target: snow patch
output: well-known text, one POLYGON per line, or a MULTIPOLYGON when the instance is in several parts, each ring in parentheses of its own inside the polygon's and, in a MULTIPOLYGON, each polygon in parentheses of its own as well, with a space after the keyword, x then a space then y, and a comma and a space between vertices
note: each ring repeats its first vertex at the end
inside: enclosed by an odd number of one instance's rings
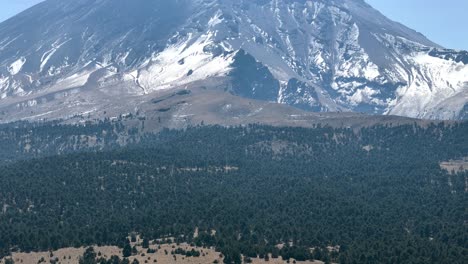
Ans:
POLYGON ((363 103, 367 104, 384 105, 383 101, 376 98, 373 98, 373 96, 380 94, 380 91, 372 89, 372 88, 366 86, 366 87, 362 89, 358 89, 352 96, 348 96, 348 100, 350 101, 351 105, 356 106, 363 103))
POLYGON ((205 51, 204 48, 210 44, 214 44, 213 40, 213 32, 209 32, 198 37, 189 36, 185 41, 170 46, 150 60, 147 68, 140 70, 138 77, 132 74, 133 77, 137 77, 137 81, 146 90, 154 90, 167 89, 175 86, 179 86, 193 81, 205 79, 209 77, 222 75, 228 72, 232 63, 232 59, 235 54, 214 57, 211 53, 205 51))
POLYGON ((9 80, 10 78, 8 77, 4 77, 3 75, 1 76, 0 77, 0 91, 3 91, 7 89, 9 85, 9 80))
POLYGON ((79 87, 85 85, 93 71, 86 71, 84 72, 76 73, 68 77, 57 82, 57 85, 63 88, 68 88, 79 87))
POLYGON ((44 68, 47 64, 51 57, 65 44, 71 40, 72 39, 68 39, 63 42, 60 43, 59 39, 52 44, 52 49, 49 50, 44 53, 41 58, 40 72, 42 72, 44 68))
POLYGON ((222 13, 219 9, 216 14, 209 20, 208 25, 209 27, 213 27, 223 22, 222 15, 222 13))
POLYGON ((9 38, 5 39, 4 40, 0 42, 0 51, 4 50, 6 48, 20 37, 23 35, 21 33, 20 35, 10 40, 9 38))
POLYGON ((8 68, 8 70, 11 75, 15 75, 19 73, 26 62, 26 58, 25 57, 21 57, 21 58, 12 63, 8 68))

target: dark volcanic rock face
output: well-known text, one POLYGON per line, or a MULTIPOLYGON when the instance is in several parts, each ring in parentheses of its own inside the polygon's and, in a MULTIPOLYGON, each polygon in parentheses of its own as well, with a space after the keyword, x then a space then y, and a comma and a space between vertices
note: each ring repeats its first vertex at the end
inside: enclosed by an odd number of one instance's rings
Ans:
POLYGON ((232 92, 236 95, 259 100, 272 101, 276 101, 278 96, 280 85, 268 69, 267 67, 256 61, 254 57, 249 54, 247 54, 241 49, 234 57, 234 61, 231 66, 233 68, 229 76, 232 77, 232 92))
POLYGON ((99 117, 98 113, 110 109, 117 109, 123 113, 136 107, 125 98, 140 97, 140 101, 151 101, 149 94, 164 90, 190 86, 202 82, 209 88, 222 84, 222 88, 240 96, 287 104, 312 111, 355 111, 376 114, 391 114, 422 118, 447 119, 462 119, 468 91, 467 52, 443 49, 420 34, 388 19, 361 0, 241 0, 133 0, 48 0, 0 24, 0 109, 6 114, 0 115, 0 120, 5 121, 23 118, 63 118, 84 113, 99 117))
POLYGON ((281 92, 286 96, 280 99, 283 103, 307 110, 310 109, 314 111, 318 112, 322 111, 318 95, 315 89, 305 82, 300 81, 295 78, 293 78, 288 81, 287 87, 281 92))

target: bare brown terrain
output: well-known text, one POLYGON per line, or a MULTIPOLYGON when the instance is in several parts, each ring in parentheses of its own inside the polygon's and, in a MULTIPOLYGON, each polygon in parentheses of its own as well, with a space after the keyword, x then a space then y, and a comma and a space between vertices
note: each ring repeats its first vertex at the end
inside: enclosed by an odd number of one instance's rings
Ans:
POLYGON ((10 106, 7 101, 1 108, 0 123, 4 123, 19 120, 31 120, 40 121, 61 120, 65 123, 79 123, 87 121, 101 120, 107 118, 111 120, 122 120, 130 127, 140 127, 145 132, 155 132, 165 127, 178 129, 202 124, 213 125, 234 126, 257 123, 275 126, 312 127, 318 124, 336 127, 343 127, 358 128, 377 124, 396 125, 417 123, 422 126, 439 121, 419 120, 410 118, 393 116, 379 116, 348 112, 327 112, 319 113, 306 111, 286 105, 273 102, 262 101, 236 96, 226 91, 226 80, 216 78, 208 82, 199 82, 191 83, 189 88, 182 86, 167 90, 158 90, 141 97, 123 93, 122 96, 112 98, 108 105, 93 104, 93 100, 98 96, 95 90, 90 88, 80 88, 80 93, 70 95, 69 100, 80 100, 84 98, 89 101, 89 105, 82 106, 81 111, 75 111, 64 118, 64 112, 71 111, 61 105, 57 106, 55 101, 42 101, 36 105, 33 112, 30 108, 18 109, 14 106, 25 102, 12 101, 10 106))
POLYGON ((441 169, 443 169, 447 171, 451 174, 456 173, 467 171, 468 171, 468 157, 465 157, 465 158, 458 160, 452 160, 444 162, 441 162, 440 165, 441 169))
MULTIPOLYGON (((132 243, 132 246, 135 245, 139 253, 128 258, 131 264, 135 258, 141 263, 176 264, 196 264, 223 263, 223 256, 212 248, 193 247, 185 243, 178 245, 174 243, 170 244, 156 244, 152 240, 149 247, 156 250, 156 253, 147 253, 147 249, 141 248, 141 239, 138 239, 136 243, 132 243), (200 257, 188 257, 178 254, 171 253, 178 248, 188 251, 193 249, 200 252, 200 257)), ((14 260, 15 264, 27 264, 50 263, 54 262, 58 264, 78 264, 80 258, 86 250, 85 246, 80 248, 65 248, 54 251, 48 252, 13 253, 10 258, 14 260)), ((113 255, 123 258, 122 249, 114 246, 94 246, 94 251, 98 254, 98 258, 102 257, 108 259, 113 255)), ((257 264, 269 263, 270 264, 283 264, 288 262, 280 257, 276 259, 271 258, 267 261, 263 259, 252 259, 252 263, 257 264)), ((308 261, 295 261, 295 263, 301 264, 323 264, 319 261, 314 262, 308 261)), ((0 259, 0 264, 4 264, 7 258, 0 259)), ((294 263, 292 258, 289 263, 294 263)))
MULTIPOLYGON (((440 162, 439 166, 440 165, 441 169, 445 170, 449 173, 448 182, 449 185, 452 186, 452 181, 451 177, 454 175, 459 173, 468 171, 468 157, 464 157, 463 159, 457 160, 452 160, 444 162, 440 162)), ((465 192, 468 193, 468 177, 465 176, 465 192)))

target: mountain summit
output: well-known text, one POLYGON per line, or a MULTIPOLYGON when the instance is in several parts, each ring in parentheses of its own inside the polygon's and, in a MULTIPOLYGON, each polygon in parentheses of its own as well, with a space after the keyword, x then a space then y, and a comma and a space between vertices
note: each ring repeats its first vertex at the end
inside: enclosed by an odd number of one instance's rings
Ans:
POLYGON ((433 119, 468 119, 468 52, 445 49, 429 40, 421 34, 388 19, 362 0, 93 0, 47 0, 0 24, 0 121, 46 118, 68 118, 78 114, 100 117, 104 112, 127 113, 144 103, 153 102, 160 94, 178 89, 190 89, 196 86, 208 91, 220 91, 238 97, 279 103, 310 111, 331 112, 359 112, 433 119))

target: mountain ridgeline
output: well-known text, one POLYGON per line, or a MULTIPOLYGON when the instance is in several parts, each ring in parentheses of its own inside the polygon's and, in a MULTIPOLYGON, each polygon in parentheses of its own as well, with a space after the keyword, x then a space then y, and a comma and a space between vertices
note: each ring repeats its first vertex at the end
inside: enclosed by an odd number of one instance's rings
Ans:
MULTIPOLYGON (((362 0, 179 0, 175 1, 157 0, 47 0, 0 24, 0 121, 5 122, 26 119, 70 119, 79 114, 101 119, 127 113, 167 91, 202 86, 208 91, 219 90, 240 97, 285 104, 308 111, 331 112, 344 112, 349 111, 430 119, 466 119, 468 80, 467 52, 445 49, 415 31, 388 19, 362 0)), ((184 105, 173 105, 184 115, 193 114, 184 112, 184 105)))
POLYGON ((270 253, 276 258, 346 263, 466 263, 467 250, 466 229, 466 195, 468 174, 462 171, 451 173, 440 168, 440 161, 458 160, 468 155, 468 123, 394 126, 380 125, 355 130, 318 125, 314 128, 288 128, 253 125, 229 128, 216 126, 194 127, 183 130, 164 130, 157 134, 133 134, 133 142, 122 148, 111 131, 129 135, 118 123, 104 122, 85 126, 49 124, 15 124, 16 128, 1 127, 2 145, 11 147, 1 149, 2 157, 9 157, 10 161, 0 166, 0 201, 3 209, 0 213, 0 253, 2 257, 13 251, 32 251, 91 245, 125 245, 128 234, 136 233, 147 239, 174 237, 177 242, 188 242, 198 246, 213 246, 223 254, 225 263, 239 263, 240 256, 253 257, 270 253), (25 139, 30 145, 29 152, 18 146, 19 139, 25 139), (64 145, 62 141, 74 137, 74 144, 64 145), (95 135, 102 136, 101 140, 91 140, 95 135), (37 148, 47 150, 42 153, 34 152, 37 148), (55 150, 65 154, 55 156, 55 150))
MULTIPOLYGON (((139 251, 131 249, 128 235, 139 236, 144 242, 169 240, 193 247, 210 247, 218 252, 215 263, 240 264, 259 257, 293 262, 318 260, 324 263, 464 264, 468 262, 467 216, 468 164, 468 83, 468 53, 444 48, 411 29, 388 19, 362 0, 46 0, 0 24, 0 264, 12 262, 2 258, 19 252, 50 251, 66 247, 112 246, 129 256, 139 251)), ((90 247, 79 261, 83 264, 97 264, 96 253, 90 247)), ((106 260, 100 255, 99 263, 129 263, 129 259, 106 260)), ((201 253, 173 247, 186 256, 201 253)))

